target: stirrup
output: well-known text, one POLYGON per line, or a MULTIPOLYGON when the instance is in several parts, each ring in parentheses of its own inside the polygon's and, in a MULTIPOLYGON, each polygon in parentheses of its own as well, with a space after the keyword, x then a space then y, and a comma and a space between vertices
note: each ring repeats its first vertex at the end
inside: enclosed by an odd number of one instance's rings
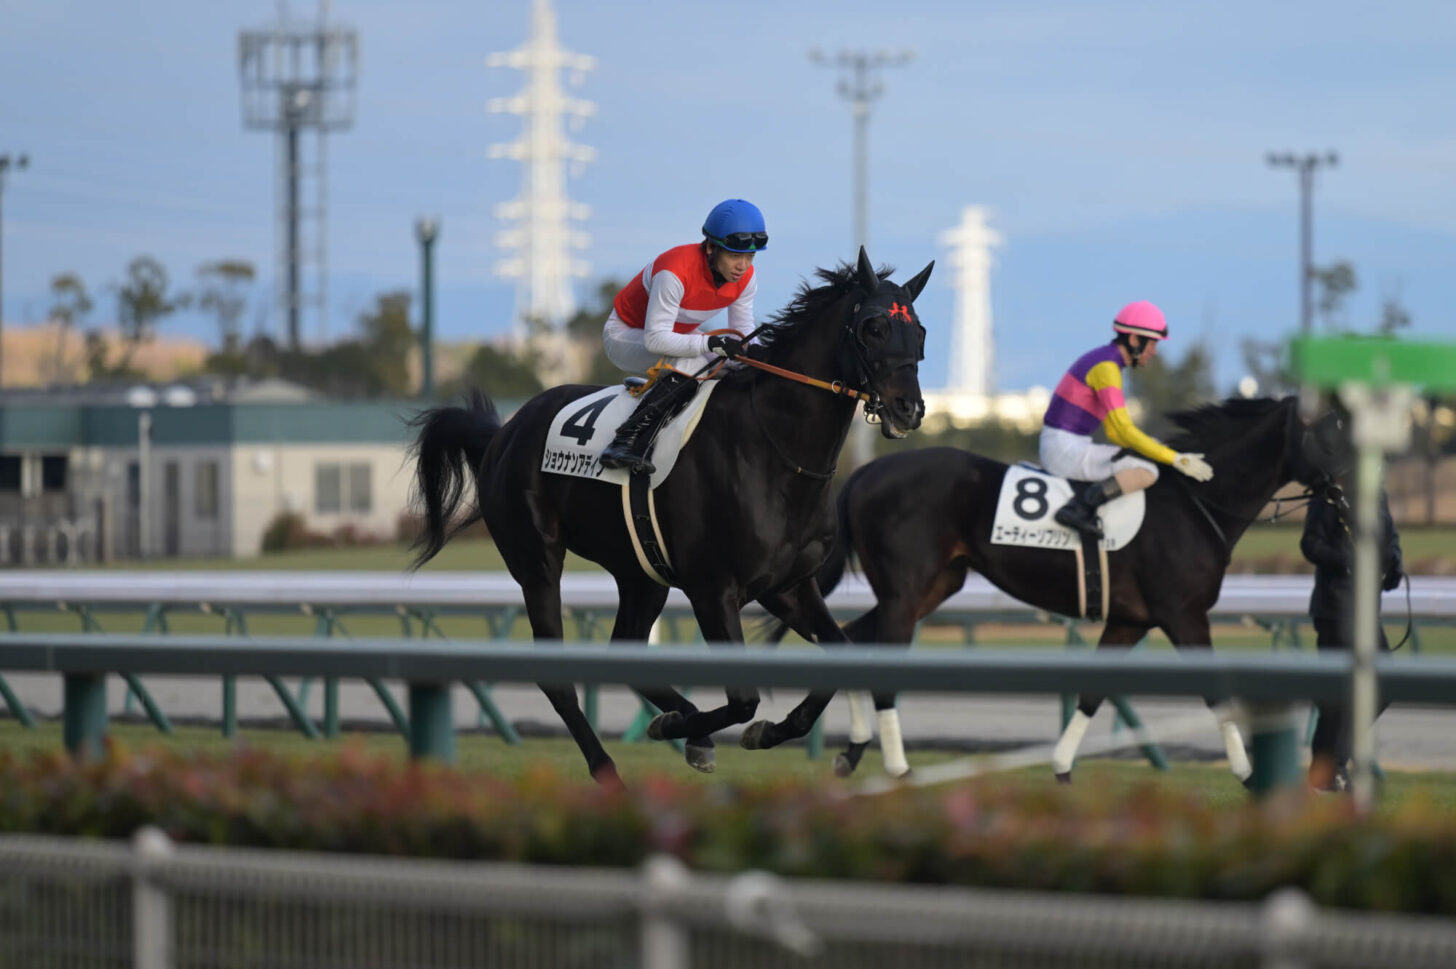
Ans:
POLYGON ((1085 517, 1078 514, 1078 510, 1073 507, 1072 502, 1058 510, 1054 516, 1056 522, 1081 534, 1101 541, 1104 536, 1104 532, 1096 515, 1095 510, 1085 517))

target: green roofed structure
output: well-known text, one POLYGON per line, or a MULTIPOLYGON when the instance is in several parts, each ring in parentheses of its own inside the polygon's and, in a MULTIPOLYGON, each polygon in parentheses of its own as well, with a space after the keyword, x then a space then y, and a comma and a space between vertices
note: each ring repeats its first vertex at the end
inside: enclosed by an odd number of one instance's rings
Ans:
POLYGON ((225 557, 259 555, 265 530, 281 513, 298 513, 311 531, 330 533, 343 529, 392 538, 406 509, 411 476, 406 465, 407 421, 420 405, 414 401, 324 400, 281 380, 230 386, 205 382, 156 388, 147 386, 0 392, 0 565, 106 561, 113 558, 194 556, 225 557))

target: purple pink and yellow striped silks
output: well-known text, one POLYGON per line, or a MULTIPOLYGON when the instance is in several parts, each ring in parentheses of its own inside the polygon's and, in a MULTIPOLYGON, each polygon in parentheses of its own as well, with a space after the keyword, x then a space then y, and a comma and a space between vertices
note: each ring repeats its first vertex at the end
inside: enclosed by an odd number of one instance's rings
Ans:
POLYGON ((1124 363, 1119 347, 1113 342, 1095 349, 1079 357, 1059 382, 1044 418, 1045 426, 1089 437, 1099 425, 1105 425, 1108 439, 1119 447, 1127 447, 1152 460, 1171 465, 1177 453, 1136 428, 1126 408, 1121 373, 1124 363))

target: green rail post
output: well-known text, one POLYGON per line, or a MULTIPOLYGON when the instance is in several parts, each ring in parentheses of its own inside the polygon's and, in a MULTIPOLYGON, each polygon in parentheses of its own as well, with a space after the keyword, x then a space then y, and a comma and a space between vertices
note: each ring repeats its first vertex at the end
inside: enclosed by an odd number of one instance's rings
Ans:
POLYGON ((1299 755, 1299 732, 1293 704, 1279 701, 1247 703, 1251 735, 1249 749, 1252 771, 1246 785, 1256 796, 1263 797, 1280 790, 1297 786, 1301 779, 1299 755))
POLYGON ((28 729, 34 729, 36 725, 32 715, 16 695, 4 678, 0 676, 0 695, 3 695, 4 701, 12 714, 22 726, 28 729))
POLYGON ((94 760, 104 757, 108 724, 105 674, 83 674, 69 673, 64 675, 64 715, 63 736, 66 749, 79 760, 94 760))
POLYGON ((409 682, 408 687, 409 713, 409 748, 413 759, 435 759, 447 764, 455 761, 455 739, 451 703, 451 683, 435 683, 409 682))

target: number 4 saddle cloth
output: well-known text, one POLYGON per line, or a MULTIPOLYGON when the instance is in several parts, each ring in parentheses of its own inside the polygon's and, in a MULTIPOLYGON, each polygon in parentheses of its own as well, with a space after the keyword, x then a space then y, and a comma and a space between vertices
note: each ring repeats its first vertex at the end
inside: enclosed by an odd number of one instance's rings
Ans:
MULTIPOLYGON (((1022 464, 1009 467, 1003 481, 992 526, 991 543, 1036 548, 1072 550, 1080 546, 1079 534, 1054 521, 1055 512, 1073 498, 1074 490, 1086 487, 1085 482, 1073 482, 1051 475, 1042 469, 1022 464)), ((1098 509, 1104 532, 1100 547, 1107 552, 1124 548, 1137 535, 1145 514, 1146 492, 1139 491, 1129 495, 1122 495, 1098 509)))
MULTIPOLYGON (((624 385, 611 386, 568 402, 554 417, 546 437, 541 467, 544 472, 585 478, 619 486, 628 483, 630 473, 625 469, 606 469, 599 464, 599 456, 613 438, 619 425, 630 416, 639 402, 624 385)), ((655 489, 669 476, 679 455, 694 431, 719 380, 702 381, 692 401, 661 429, 649 454, 655 470, 650 479, 650 488, 655 489)))

